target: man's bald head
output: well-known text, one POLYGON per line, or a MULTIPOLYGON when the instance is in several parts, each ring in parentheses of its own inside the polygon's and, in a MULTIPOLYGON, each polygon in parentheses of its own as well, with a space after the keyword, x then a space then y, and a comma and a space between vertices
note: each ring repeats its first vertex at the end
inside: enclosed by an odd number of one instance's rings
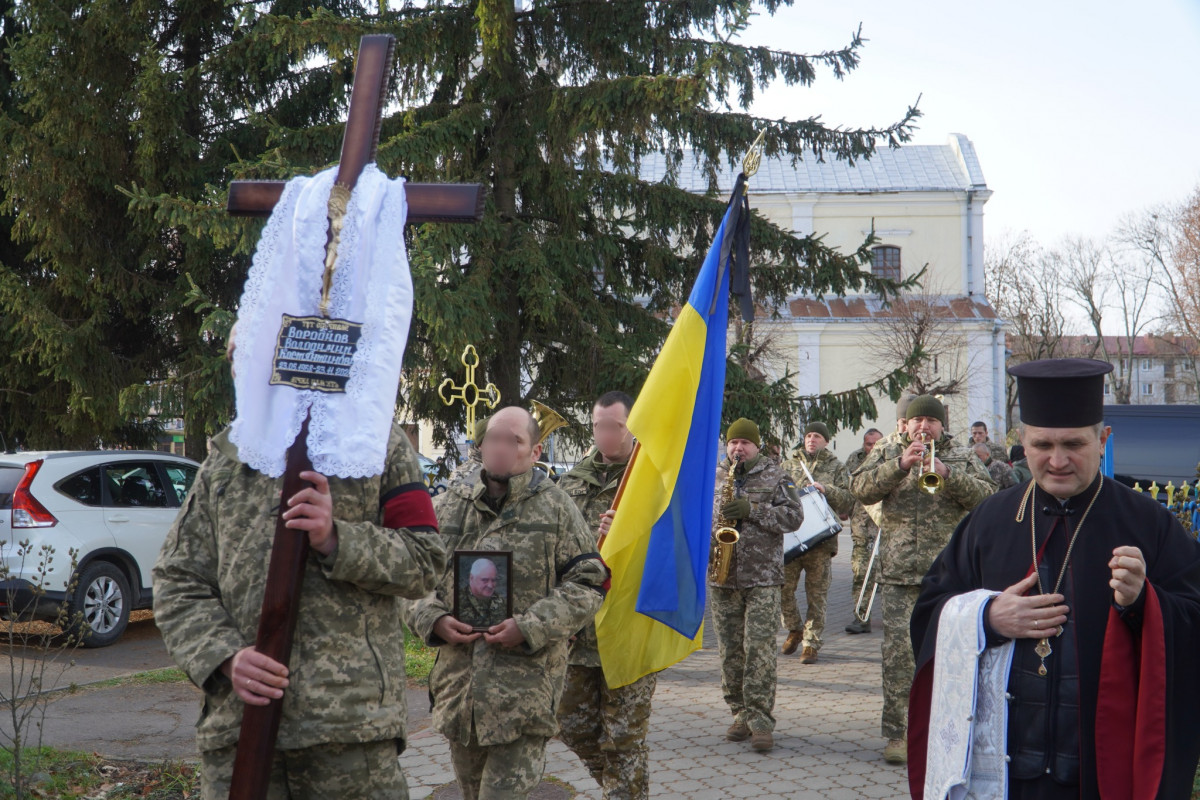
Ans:
POLYGON ((541 446, 538 442, 540 435, 540 428, 530 412, 520 406, 508 406, 495 413, 488 421, 487 434, 480 446, 484 467, 489 477, 502 482, 530 470, 541 455, 541 446))

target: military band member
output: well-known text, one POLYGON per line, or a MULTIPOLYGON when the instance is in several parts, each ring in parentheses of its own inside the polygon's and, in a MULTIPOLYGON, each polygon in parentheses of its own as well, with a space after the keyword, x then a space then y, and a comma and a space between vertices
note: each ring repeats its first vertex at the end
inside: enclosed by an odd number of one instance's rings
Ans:
POLYGON ((1008 453, 1003 444, 992 441, 989 437, 987 425, 982 421, 974 421, 969 429, 971 445, 982 444, 987 447, 992 459, 1007 464, 1008 453))
POLYGON ((714 507, 714 535, 710 560, 717 557, 715 533, 722 521, 734 524, 741 535, 733 549, 731 567, 726 578, 720 581, 710 569, 709 582, 712 615, 717 636, 724 697, 735 719, 725 735, 731 742, 749 739, 754 750, 767 751, 773 748, 775 720, 773 713, 776 685, 776 635, 780 610, 780 588, 783 582, 783 535, 799 528, 804 517, 795 485, 785 471, 760 452, 761 436, 757 424, 742 417, 726 429, 726 458, 717 467, 714 507), (729 501, 722 501, 723 490, 729 482, 731 471, 734 489, 729 501))
MULTIPOLYGON (((832 572, 832 560, 838 549, 837 535, 815 546, 785 565, 785 578, 782 594, 782 613, 784 626, 789 632, 781 653, 791 655, 802 642, 801 664, 811 664, 817 661, 825 625, 826 607, 832 572), (801 573, 805 578, 806 616, 802 619, 799 612, 797 594, 801 573)), ((827 447, 830 439, 830 432, 826 423, 815 421, 805 426, 803 443, 782 466, 797 485, 806 486, 811 474, 814 485, 824 496, 833 512, 844 518, 848 517, 856 501, 849 489, 849 477, 846 469, 827 447)))
POLYGON ((1013 469, 1006 463, 992 457, 992 453, 986 444, 978 442, 972 445, 972 449, 988 471, 999 490, 1007 489, 1018 484, 1013 469))
POLYGON ((905 763, 908 696, 914 669, 908 626, 925 572, 945 545, 962 517, 995 490, 995 485, 975 453, 957 444, 943 431, 947 412, 941 402, 931 395, 920 395, 908 403, 905 440, 885 440, 877 444, 862 467, 851 478, 851 489, 863 504, 881 502, 880 583, 884 629, 883 654, 884 703, 881 730, 887 743, 883 754, 889 763, 905 763), (920 476, 929 466, 927 441, 932 442, 935 452, 931 467, 944 482, 940 491, 931 494, 922 488, 920 476))
POLYGON ((446 573, 434 593, 407 606, 405 617, 414 632, 440 651, 429 680, 433 725, 448 739, 455 775, 465 800, 504 800, 527 797, 543 778, 546 740, 559 730, 555 712, 561 696, 566 669, 569 638, 592 618, 602 603, 607 583, 607 570, 595 550, 594 536, 567 495, 534 466, 541 452, 539 427, 529 411, 510 406, 491 416, 481 448, 482 468, 479 481, 468 497, 451 490, 434 499, 442 536, 448 551, 511 551, 512 572, 507 577, 513 615, 482 633, 452 616, 453 573, 446 573))

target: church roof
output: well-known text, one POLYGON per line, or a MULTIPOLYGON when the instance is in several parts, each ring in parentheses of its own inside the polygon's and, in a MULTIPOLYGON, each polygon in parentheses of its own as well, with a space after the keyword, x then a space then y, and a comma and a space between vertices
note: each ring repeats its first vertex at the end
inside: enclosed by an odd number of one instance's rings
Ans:
POLYGON ((877 320, 901 317, 908 313, 926 313, 926 308, 931 308, 938 317, 948 320, 996 320, 998 315, 985 298, 959 295, 920 296, 911 300, 895 299, 886 308, 877 296, 836 297, 820 300, 810 297, 794 298, 779 310, 786 317, 811 321, 833 320, 850 321, 877 320), (905 309, 909 303, 914 303, 917 307, 911 312, 905 309))
MULTIPOLYGON (((796 193, 809 192, 840 193, 957 191, 988 191, 973 143, 963 134, 951 134, 946 143, 939 145, 906 145, 896 148, 880 147, 870 159, 861 159, 852 164, 827 155, 823 163, 807 151, 793 164, 791 156, 781 155, 763 159, 759 171, 752 179, 751 189, 753 193, 780 192, 796 193)), ((678 178, 679 188, 698 193, 708 192, 709 179, 695 155, 689 150, 685 154, 678 178)), ((644 157, 639 172, 642 180, 659 181, 665 177, 667 164, 663 154, 654 153, 644 157)), ((730 192, 741 164, 730 166, 722 160, 717 169, 717 193, 730 192)))

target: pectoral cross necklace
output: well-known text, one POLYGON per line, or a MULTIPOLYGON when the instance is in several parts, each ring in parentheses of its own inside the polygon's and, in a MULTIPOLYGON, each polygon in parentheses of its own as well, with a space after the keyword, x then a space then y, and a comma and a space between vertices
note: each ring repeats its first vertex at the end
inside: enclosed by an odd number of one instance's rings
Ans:
MULTIPOLYGON (((1035 498, 1036 482, 1031 481, 1020 511, 1024 512, 1027 502, 1029 509, 1033 563, 1033 571, 1037 578, 1039 594, 1045 594, 1038 565, 1038 552, 1037 548, 1035 498)), ((1069 541, 1062 565, 1051 593, 1056 595, 1061 588, 1077 537, 1093 506, 1105 482, 1101 479, 1088 505, 1075 528, 1069 541)), ((1039 640, 1033 651, 1041 660, 1037 673, 1044 678, 1048 672, 1045 661, 1053 653, 1048 636, 1039 640)), ((1060 626, 1054 636, 1061 635, 1064 629, 1060 626)))

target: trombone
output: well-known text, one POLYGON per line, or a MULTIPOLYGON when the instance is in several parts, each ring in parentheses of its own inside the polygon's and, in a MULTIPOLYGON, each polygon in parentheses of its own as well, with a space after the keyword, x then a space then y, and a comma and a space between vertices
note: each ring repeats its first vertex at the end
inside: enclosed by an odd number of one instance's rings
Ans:
POLYGON ((873 605, 878 589, 878 581, 872 581, 872 573, 879 554, 881 532, 877 532, 874 544, 854 611, 855 618, 862 623, 869 622, 873 605), (867 585, 871 586, 869 597, 867 595, 867 585), (866 607, 864 612, 862 604, 866 598, 866 607))

